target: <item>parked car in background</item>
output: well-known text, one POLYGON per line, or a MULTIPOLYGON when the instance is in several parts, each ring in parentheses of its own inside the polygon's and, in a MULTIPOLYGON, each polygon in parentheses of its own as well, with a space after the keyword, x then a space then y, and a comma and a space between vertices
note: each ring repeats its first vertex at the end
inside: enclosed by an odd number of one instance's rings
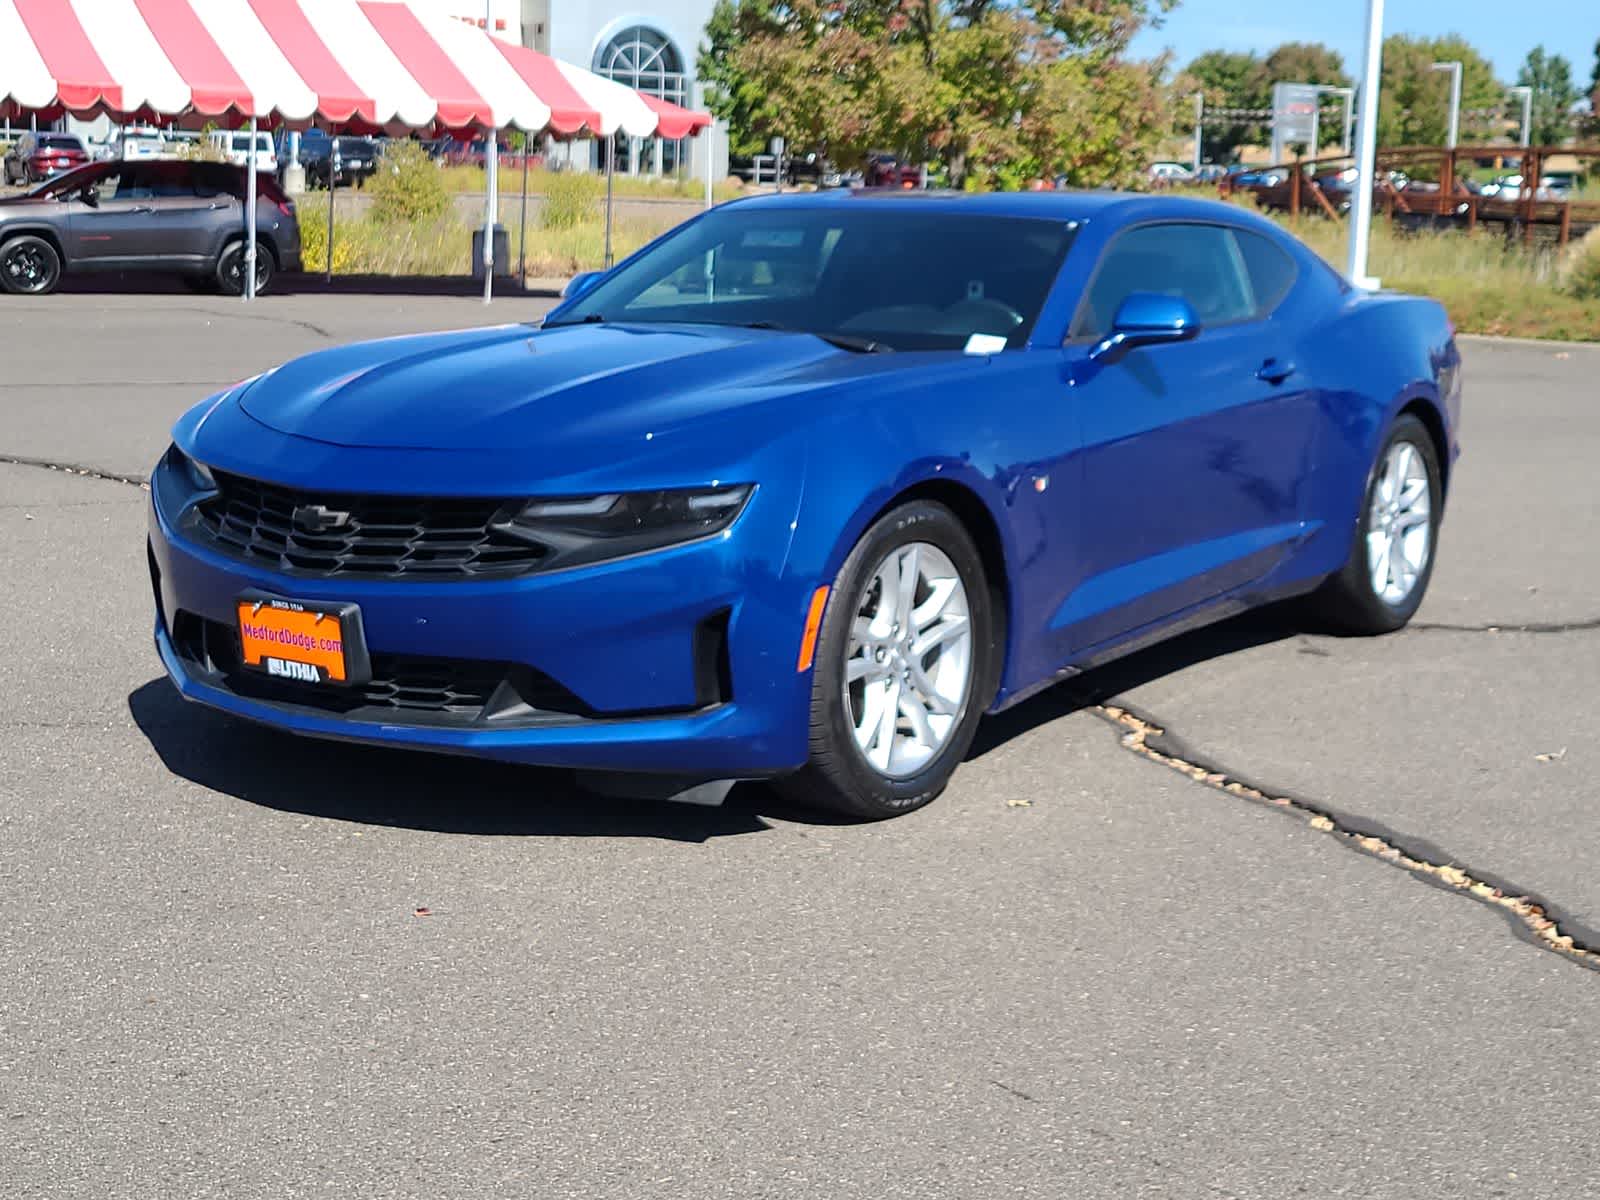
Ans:
POLYGON ((22 134, 3 159, 3 176, 5 184, 31 183, 43 181, 88 163, 89 157, 82 140, 73 134, 30 131, 22 134))
MULTIPOLYGON (((1541 176, 1534 197, 1540 200, 1566 200, 1577 187, 1577 177, 1571 173, 1548 173, 1541 176)), ((1513 200, 1521 198, 1525 184, 1525 176, 1521 174, 1506 174, 1483 186, 1482 195, 1505 200, 1513 200)))
POLYGON ((1173 161, 1160 161, 1152 164, 1148 173, 1150 180, 1157 185, 1171 185, 1191 182, 1194 178, 1194 172, 1187 166, 1173 161))
MULTIPOLYGON (((375 173, 381 153, 378 143, 371 138, 349 135, 334 137, 321 130, 311 129, 301 135, 299 155, 308 186, 327 188, 331 174, 337 187, 361 186, 375 173)), ((280 162, 287 162, 286 152, 280 162)))
POLYGON ((212 130, 207 136, 208 142, 221 150, 225 161, 234 166, 243 167, 252 162, 256 171, 271 173, 277 171, 277 158, 271 133, 258 131, 254 136, 254 146, 252 152, 252 135, 247 131, 212 130))
POLYGON ((180 143, 169 144, 165 134, 154 126, 128 126, 113 132, 106 144, 105 161, 135 161, 176 157, 180 143))
POLYGON ((1233 187, 1240 190, 1275 187, 1287 181, 1288 172, 1280 167, 1270 169, 1250 169, 1231 174, 1230 179, 1233 187))
POLYGON ((868 153, 863 171, 862 187, 879 188, 885 187, 908 190, 920 187, 922 180, 922 169, 914 164, 901 162, 896 154, 886 151, 873 151, 868 153))
MULTIPOLYGON (((180 161, 94 163, 54 178, 22 196, 0 199, 0 285, 12 293, 42 295, 54 290, 66 273, 144 270, 179 273, 197 285, 237 294, 243 289, 246 242, 243 232, 245 177, 243 169, 220 163, 180 161)), ((258 177, 256 291, 265 291, 277 270, 300 270, 300 237, 294 204, 268 175, 258 177)))

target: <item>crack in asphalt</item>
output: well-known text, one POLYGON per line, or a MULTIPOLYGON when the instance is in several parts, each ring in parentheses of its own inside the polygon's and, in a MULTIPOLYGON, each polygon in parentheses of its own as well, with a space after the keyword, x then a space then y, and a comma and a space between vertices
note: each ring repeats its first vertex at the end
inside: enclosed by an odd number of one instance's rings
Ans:
POLYGON ((1488 906, 1506 918, 1515 937, 1592 971, 1600 972, 1600 936, 1537 894, 1488 873, 1458 864, 1452 855, 1423 840, 1392 831, 1371 820, 1342 813, 1327 806, 1248 782, 1239 776, 1204 759, 1162 724, 1122 703, 1089 704, 1089 711, 1121 731, 1121 747, 1211 788, 1300 819, 1314 829, 1335 837, 1350 850, 1386 863, 1430 885, 1488 906))
POLYGON ((1412 623, 1406 627, 1405 632, 1488 633, 1562 634, 1600 630, 1600 617, 1561 623, 1546 623, 1542 622, 1524 623, 1455 624, 1449 623, 1412 623))
MULTIPOLYGON (((1600 973, 1600 937, 1536 894, 1488 874, 1455 865, 1453 857, 1426 842, 1387 829, 1368 819, 1349 816, 1320 804, 1250 784, 1234 774, 1202 760, 1165 727, 1122 704, 1095 703, 1088 706, 1101 719, 1124 731, 1119 743, 1129 751, 1212 788, 1303 819, 1312 828, 1335 837, 1352 850, 1377 859, 1451 893, 1465 895, 1501 913, 1519 939, 1600 973)), ((1415 632, 1564 634, 1600 630, 1600 618, 1561 623, 1485 624, 1414 623, 1407 628, 1415 632)), ((17 456, 0 456, 0 464, 32 467, 150 490, 147 478, 99 470, 77 464, 17 456)), ((1034 1098, 993 1079, 993 1085, 1030 1102, 1034 1098)))
POLYGON ((149 491, 149 483, 146 477, 105 471, 72 463, 20 456, 0 455, 0 465, 23 466, 104 481, 119 483, 149 491))

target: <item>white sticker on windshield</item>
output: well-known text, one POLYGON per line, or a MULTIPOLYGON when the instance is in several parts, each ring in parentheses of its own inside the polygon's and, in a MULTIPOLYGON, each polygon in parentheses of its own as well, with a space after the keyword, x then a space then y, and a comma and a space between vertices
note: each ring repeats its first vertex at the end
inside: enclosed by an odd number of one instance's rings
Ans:
POLYGON ((1008 342, 1007 338, 1003 336, 979 333, 973 333, 964 347, 964 353, 971 355, 981 355, 985 356, 1000 353, 1006 349, 1008 342))

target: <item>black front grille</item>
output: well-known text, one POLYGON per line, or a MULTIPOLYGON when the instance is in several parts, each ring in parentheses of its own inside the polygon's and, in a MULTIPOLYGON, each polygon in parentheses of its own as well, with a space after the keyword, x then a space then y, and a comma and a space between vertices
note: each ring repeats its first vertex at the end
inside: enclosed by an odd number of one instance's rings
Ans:
POLYGON ((218 495, 195 506, 193 532, 222 553, 287 573, 324 577, 352 577, 426 580, 479 579, 517 575, 535 568, 547 549, 509 535, 499 528, 517 505, 507 500, 420 497, 303 491, 216 471, 218 495))
POLYGON ((525 665, 476 660, 371 653, 372 679, 362 684, 345 688, 288 683, 242 667, 236 630, 223 623, 204 620, 181 611, 172 632, 177 651, 191 666, 238 695, 374 721, 458 725, 534 724, 593 717, 595 712, 555 680, 525 665))

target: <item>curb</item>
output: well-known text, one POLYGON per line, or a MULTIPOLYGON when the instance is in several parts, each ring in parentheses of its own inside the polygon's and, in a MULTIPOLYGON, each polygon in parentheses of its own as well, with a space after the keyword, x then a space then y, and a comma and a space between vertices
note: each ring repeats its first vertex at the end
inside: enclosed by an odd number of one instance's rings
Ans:
POLYGON ((1589 351, 1600 351, 1600 341, 1590 342, 1583 342, 1464 333, 1457 332, 1457 340, 1495 345, 1520 346, 1566 350, 1574 348, 1589 351))

